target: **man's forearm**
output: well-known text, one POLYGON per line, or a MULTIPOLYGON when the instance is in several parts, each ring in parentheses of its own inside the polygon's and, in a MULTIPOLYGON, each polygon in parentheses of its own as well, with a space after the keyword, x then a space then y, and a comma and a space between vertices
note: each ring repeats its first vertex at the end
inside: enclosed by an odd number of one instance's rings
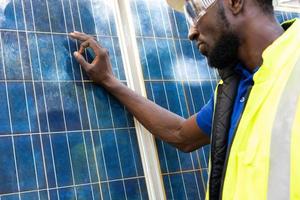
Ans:
POLYGON ((138 121, 148 130, 157 137, 173 144, 179 142, 178 133, 180 132, 181 126, 185 119, 169 111, 147 99, 139 95, 120 82, 120 81, 113 77, 101 85, 109 92, 114 96, 127 108, 129 112, 133 114, 138 121))

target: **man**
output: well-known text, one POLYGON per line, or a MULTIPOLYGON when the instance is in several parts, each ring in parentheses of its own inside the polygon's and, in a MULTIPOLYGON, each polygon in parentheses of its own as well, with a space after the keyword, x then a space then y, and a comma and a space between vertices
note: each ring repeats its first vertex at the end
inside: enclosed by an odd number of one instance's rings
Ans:
POLYGON ((240 200, 249 199, 253 200, 262 199, 300 199, 300 163, 300 88, 300 84, 296 81, 300 74, 300 19, 292 20, 280 26, 273 16, 272 0, 167 0, 170 5, 179 10, 184 10, 190 25, 189 39, 196 41, 200 52, 206 56, 210 65, 218 69, 222 80, 216 89, 214 97, 203 107, 199 113, 187 119, 178 116, 162 108, 150 101, 136 94, 118 81, 113 75, 107 50, 103 48, 91 37, 82 33, 74 32, 69 35, 82 42, 79 51, 74 53, 75 57, 93 80, 113 95, 152 133, 157 137, 173 145, 184 152, 189 152, 211 142, 210 174, 207 198, 212 199, 236 199, 240 200), (93 48, 96 56, 92 63, 87 63, 81 55, 87 47, 93 48))

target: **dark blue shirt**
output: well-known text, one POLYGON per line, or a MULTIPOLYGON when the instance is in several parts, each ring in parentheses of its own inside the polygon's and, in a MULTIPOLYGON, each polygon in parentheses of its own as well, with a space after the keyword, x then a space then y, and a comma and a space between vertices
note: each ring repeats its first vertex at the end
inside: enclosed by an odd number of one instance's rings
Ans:
MULTIPOLYGON (((241 65, 240 64, 236 66, 235 70, 240 76, 240 81, 238 86, 237 95, 234 103, 233 112, 231 116, 231 123, 230 125, 228 142, 229 144, 232 140, 236 126, 238 125, 239 119, 244 109, 245 104, 246 102, 246 98, 245 96, 247 93, 248 88, 252 85, 253 85, 253 77, 254 73, 258 70, 258 67, 255 69, 253 73, 252 73, 245 68, 241 65)), ((208 102, 198 113, 196 119, 198 125, 204 132, 210 136, 212 127, 212 121, 214 106, 214 96, 212 96, 208 102)))

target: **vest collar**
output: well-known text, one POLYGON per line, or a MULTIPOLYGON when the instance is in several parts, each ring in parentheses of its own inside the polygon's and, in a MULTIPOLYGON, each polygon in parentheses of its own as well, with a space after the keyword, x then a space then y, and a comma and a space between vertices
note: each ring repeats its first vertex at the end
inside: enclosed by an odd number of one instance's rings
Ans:
POLYGON ((263 60, 263 64, 258 71, 254 76, 254 81, 256 85, 263 82, 272 80, 271 76, 272 77, 274 73, 279 73, 280 69, 286 60, 288 55, 294 55, 295 51, 299 50, 300 38, 300 19, 294 19, 285 22, 281 24, 286 31, 279 37, 269 46, 265 49, 262 55, 263 60))

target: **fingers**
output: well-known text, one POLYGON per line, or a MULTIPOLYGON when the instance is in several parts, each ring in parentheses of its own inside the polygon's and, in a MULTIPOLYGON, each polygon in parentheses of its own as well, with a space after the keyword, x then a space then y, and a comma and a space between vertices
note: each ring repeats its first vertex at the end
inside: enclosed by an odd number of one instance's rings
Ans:
POLYGON ((90 65, 85 59, 79 52, 74 52, 74 56, 77 61, 85 70, 86 72, 89 68, 89 64, 90 65))
POLYGON ((82 43, 81 44, 80 46, 79 53, 82 53, 80 54, 84 53, 84 50, 89 47, 93 50, 96 56, 99 55, 99 51, 100 53, 103 48, 94 40, 95 39, 90 38, 88 40, 82 43))
POLYGON ((89 47, 90 46, 89 41, 84 41, 86 42, 81 43, 80 48, 78 52, 81 54, 83 54, 85 49, 89 47))
POLYGON ((74 39, 76 39, 82 42, 85 41, 90 38, 90 36, 84 33, 79 32, 75 31, 69 34, 71 38, 72 37, 74 39))
POLYGON ((78 52, 81 54, 83 54, 85 49, 89 47, 92 48, 95 54, 95 55, 99 55, 99 52, 101 52, 102 47, 101 47, 95 39, 95 38, 84 33, 77 32, 73 32, 69 34, 71 38, 79 40, 79 41, 83 43, 81 43, 80 48, 78 52))

